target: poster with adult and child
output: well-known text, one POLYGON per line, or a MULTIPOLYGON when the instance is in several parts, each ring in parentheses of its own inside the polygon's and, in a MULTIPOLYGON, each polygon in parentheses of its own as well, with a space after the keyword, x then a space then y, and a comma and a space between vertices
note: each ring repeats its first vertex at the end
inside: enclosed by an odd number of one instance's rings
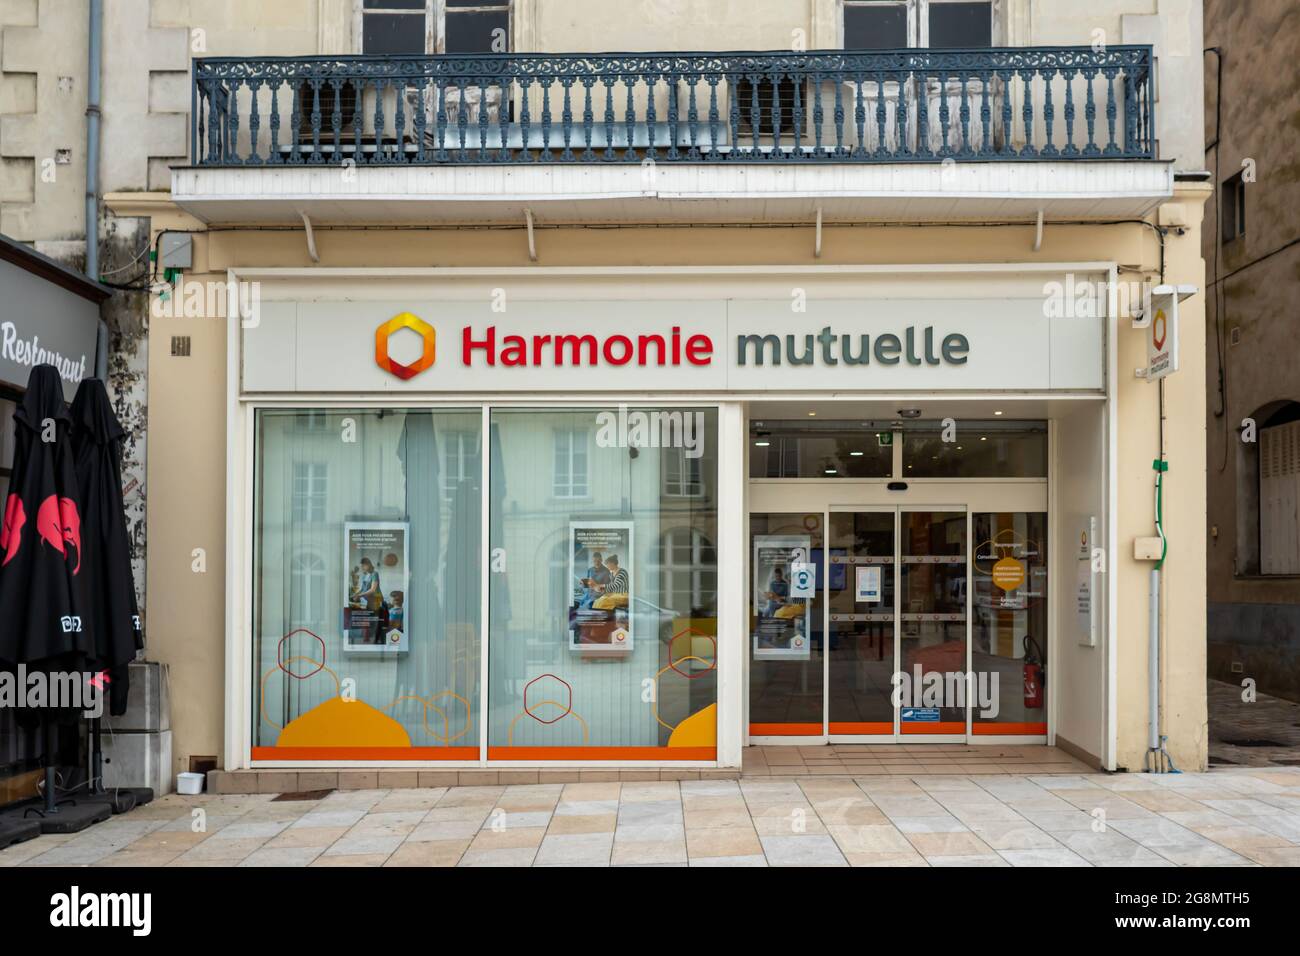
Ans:
POLYGON ((570 557, 569 646, 571 650, 593 653, 628 653, 633 647, 632 603, 633 599, 633 526, 631 522, 585 522, 570 524, 570 557))
POLYGON ((409 523, 389 522, 345 522, 344 531, 345 604, 342 623, 345 651, 366 653, 403 652, 408 649, 409 622, 406 616, 406 597, 409 581, 409 523))
POLYGON ((795 566, 807 562, 811 551, 811 540, 809 536, 775 535, 756 535, 753 540, 752 580, 752 651, 754 659, 805 660, 810 659, 811 639, 811 600, 798 596, 792 580, 795 566))

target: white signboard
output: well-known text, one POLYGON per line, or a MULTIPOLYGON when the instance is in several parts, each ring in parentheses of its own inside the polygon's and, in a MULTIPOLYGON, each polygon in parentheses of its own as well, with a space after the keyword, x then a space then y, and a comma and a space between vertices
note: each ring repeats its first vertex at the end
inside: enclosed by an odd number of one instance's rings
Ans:
POLYGON ((488 301, 263 301, 256 322, 243 330, 242 385, 246 392, 451 392, 464 394, 527 391, 673 391, 974 389, 1009 390, 1098 390, 1104 387, 1104 317, 1045 315, 1041 293, 959 298, 810 299, 794 314, 789 300, 740 299, 563 301, 511 299, 508 311, 493 311, 488 301))

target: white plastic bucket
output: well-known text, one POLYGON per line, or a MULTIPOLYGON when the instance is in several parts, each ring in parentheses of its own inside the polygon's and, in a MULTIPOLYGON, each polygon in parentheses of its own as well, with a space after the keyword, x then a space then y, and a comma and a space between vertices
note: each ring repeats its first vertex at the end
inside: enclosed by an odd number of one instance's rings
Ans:
POLYGON ((203 790, 205 775, 200 773, 188 772, 182 772, 177 775, 176 789, 179 794, 188 795, 202 794, 203 790))

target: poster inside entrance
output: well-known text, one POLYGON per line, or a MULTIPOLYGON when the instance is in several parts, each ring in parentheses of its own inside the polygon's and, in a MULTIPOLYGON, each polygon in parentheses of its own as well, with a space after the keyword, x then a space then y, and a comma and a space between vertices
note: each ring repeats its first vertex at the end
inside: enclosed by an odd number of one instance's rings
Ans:
POLYGON ((752 638, 754 659, 805 660, 810 658, 811 616, 811 596, 800 596, 809 590, 798 585, 795 575, 810 573, 811 537, 796 535, 755 535, 754 540, 752 593, 754 602, 752 612, 754 624, 752 638))
POLYGON ((619 654, 631 651, 633 644, 632 610, 634 595, 633 527, 631 522, 593 522, 570 523, 570 562, 569 577, 572 591, 569 604, 569 648, 576 651, 619 654))
POLYGON ((343 610, 342 623, 345 651, 362 653, 405 652, 408 648, 409 622, 406 618, 406 598, 409 580, 409 522, 347 522, 344 526, 344 556, 346 605, 343 610))

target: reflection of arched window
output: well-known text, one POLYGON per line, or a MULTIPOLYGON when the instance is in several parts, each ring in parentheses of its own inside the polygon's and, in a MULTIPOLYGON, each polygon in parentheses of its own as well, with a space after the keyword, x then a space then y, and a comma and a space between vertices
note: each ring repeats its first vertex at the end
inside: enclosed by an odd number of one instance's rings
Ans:
POLYGON ((664 606, 682 614, 701 612, 708 616, 716 613, 716 555, 713 543, 699 531, 689 527, 679 527, 665 532, 660 540, 658 562, 660 566, 664 606))
POLYGON ((290 595, 291 605, 291 619, 295 625, 322 625, 325 619, 327 576, 326 562, 319 555, 311 552, 301 552, 293 558, 291 573, 292 578, 290 595))
POLYGON ((1300 402, 1280 401, 1263 406, 1252 415, 1256 430, 1255 441, 1238 441, 1237 466, 1237 574, 1300 574, 1300 402))

